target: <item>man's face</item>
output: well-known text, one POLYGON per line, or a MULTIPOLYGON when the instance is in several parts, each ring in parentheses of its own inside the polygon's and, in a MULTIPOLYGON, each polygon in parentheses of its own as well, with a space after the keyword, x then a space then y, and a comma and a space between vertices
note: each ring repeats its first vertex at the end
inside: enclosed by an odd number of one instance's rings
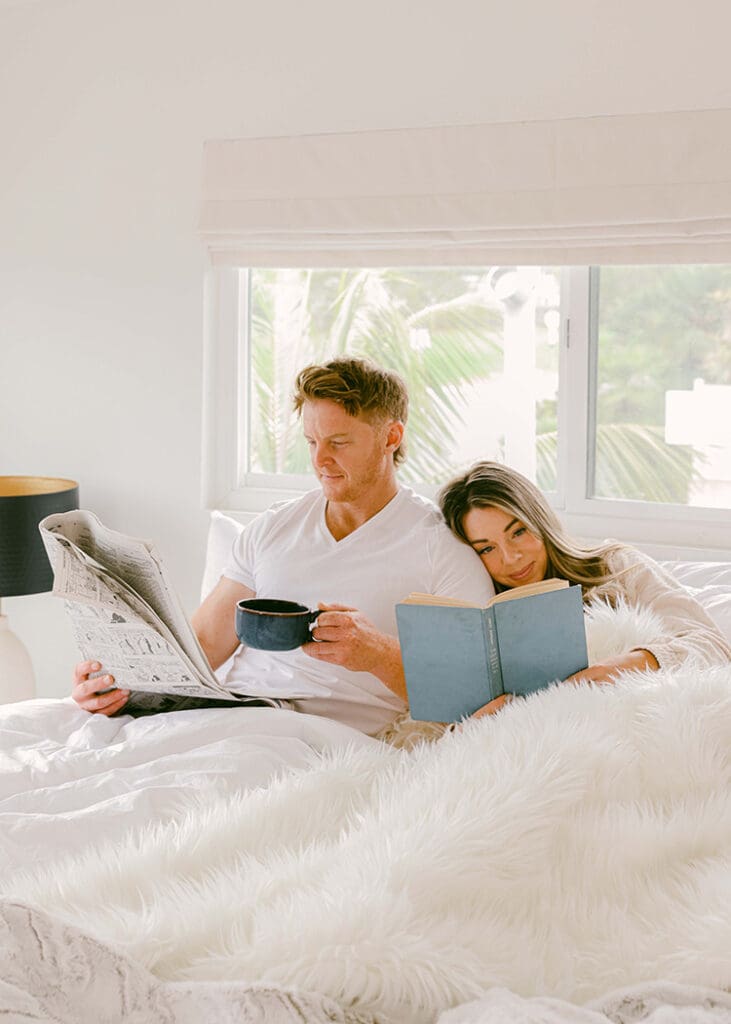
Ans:
POLYGON ((334 502, 357 502, 371 492, 375 492, 392 478, 393 458, 393 445, 389 446, 389 424, 372 424, 360 416, 352 417, 339 405, 333 401, 321 399, 304 402, 302 409, 302 419, 305 438, 309 447, 312 464, 326 498, 334 502))

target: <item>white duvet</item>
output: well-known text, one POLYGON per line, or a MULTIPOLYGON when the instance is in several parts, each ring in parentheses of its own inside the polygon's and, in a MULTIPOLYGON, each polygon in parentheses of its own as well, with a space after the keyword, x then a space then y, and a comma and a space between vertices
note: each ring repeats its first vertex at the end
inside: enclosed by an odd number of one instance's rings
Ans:
MULTIPOLYGON (((7 901, 0 905, 0 1008, 10 1021, 32 1018, 98 1024, 97 998, 110 1022, 265 1019, 269 1024, 379 1021, 391 1024, 527 1024, 728 1023, 731 1014, 731 669, 698 670, 689 665, 681 672, 628 676, 615 687, 555 687, 433 744, 399 752, 326 720, 268 709, 197 711, 133 721, 87 716, 68 702, 35 702, 1 710, 0 841, 7 901)), ((589 637, 595 655, 613 649, 599 634, 624 650, 642 625, 629 613, 592 622, 589 637)))
POLYGON ((346 744, 361 747, 378 747, 377 742, 348 727, 323 718, 269 708, 196 710, 137 719, 89 715, 69 700, 34 700, 0 707, 0 875, 6 887, 15 870, 57 863, 64 855, 104 841, 118 840, 132 826, 178 818, 193 796, 203 802, 264 785, 285 769, 303 768, 316 762, 320 751, 346 744))

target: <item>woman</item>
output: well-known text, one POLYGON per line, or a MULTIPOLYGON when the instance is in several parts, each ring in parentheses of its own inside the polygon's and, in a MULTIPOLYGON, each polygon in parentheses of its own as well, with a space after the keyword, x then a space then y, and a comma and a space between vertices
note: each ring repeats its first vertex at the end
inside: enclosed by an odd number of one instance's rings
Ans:
MULTIPOLYGON (((499 591, 554 577, 581 585, 585 603, 599 598, 614 603, 623 598, 628 604, 648 606, 664 621, 660 635, 648 637, 646 644, 592 666, 568 678, 570 682, 610 683, 621 671, 674 667, 691 655, 702 665, 724 664, 731 660, 731 647, 701 606, 678 583, 653 560, 636 549, 613 540, 594 547, 584 547, 568 535, 538 488, 516 471, 494 462, 482 461, 446 485, 438 498, 446 521, 455 534, 477 552, 499 591)), ((475 717, 499 710, 509 697, 501 696, 476 712, 475 717)))

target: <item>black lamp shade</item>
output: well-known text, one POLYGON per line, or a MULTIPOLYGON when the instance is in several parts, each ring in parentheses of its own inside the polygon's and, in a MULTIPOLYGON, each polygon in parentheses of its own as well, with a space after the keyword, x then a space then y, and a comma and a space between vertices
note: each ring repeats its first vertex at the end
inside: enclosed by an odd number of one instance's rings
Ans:
POLYGON ((79 487, 75 481, 57 478, 22 476, 0 476, 0 597, 35 594, 52 590, 53 574, 38 528, 39 521, 48 515, 78 509, 79 487))

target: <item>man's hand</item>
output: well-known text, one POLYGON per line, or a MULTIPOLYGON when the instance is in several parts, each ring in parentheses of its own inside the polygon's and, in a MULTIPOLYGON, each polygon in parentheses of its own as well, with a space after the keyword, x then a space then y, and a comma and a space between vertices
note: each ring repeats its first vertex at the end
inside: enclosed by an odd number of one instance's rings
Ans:
POLYGON ((320 613, 312 633, 313 641, 301 646, 304 652, 315 659, 337 664, 350 670, 370 672, 401 698, 406 700, 406 690, 399 644, 396 638, 379 631, 369 619, 356 609, 347 606, 319 604, 320 613))
POLYGON ((113 677, 109 675, 90 677, 90 673, 100 671, 101 667, 100 663, 93 661, 84 661, 75 666, 73 679, 72 698, 82 709, 92 713, 111 715, 123 707, 129 696, 129 691, 116 690, 113 677), (110 688, 108 693, 99 693, 110 688))
POLYGON ((320 613, 312 633, 313 641, 302 646, 302 650, 313 658, 337 664, 354 671, 366 671, 375 673, 383 646, 384 637, 366 617, 355 608, 339 605, 319 604, 320 613))

